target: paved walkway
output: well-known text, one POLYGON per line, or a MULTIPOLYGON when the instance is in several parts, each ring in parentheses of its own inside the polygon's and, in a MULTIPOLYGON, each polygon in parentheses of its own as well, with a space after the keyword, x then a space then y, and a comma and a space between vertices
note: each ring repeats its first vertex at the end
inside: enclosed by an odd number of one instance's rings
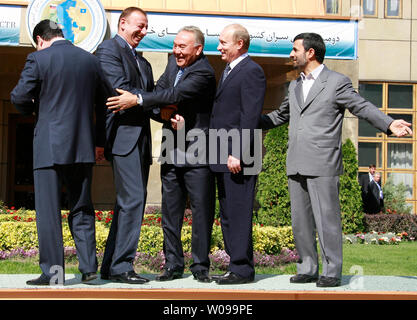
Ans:
POLYGON ((33 274, 0 274, 0 298, 14 297, 19 298, 35 298, 39 297, 48 298, 78 298, 82 297, 91 298, 126 298, 140 299, 144 298, 157 299, 194 299, 198 300, 217 299, 335 299, 408 299, 417 300, 417 276, 343 276, 342 281, 342 286, 334 288, 317 288, 314 283, 304 284, 292 284, 288 281, 291 275, 257 275, 254 283, 239 285, 218 285, 214 282, 210 283, 201 283, 193 279, 192 275, 186 275, 181 279, 164 282, 155 281, 155 275, 141 275, 151 280, 148 284, 140 285, 133 285, 113 282, 97 279, 87 284, 81 283, 81 274, 67 274, 65 286, 44 286, 36 287, 26 285, 26 281, 37 276, 33 274))

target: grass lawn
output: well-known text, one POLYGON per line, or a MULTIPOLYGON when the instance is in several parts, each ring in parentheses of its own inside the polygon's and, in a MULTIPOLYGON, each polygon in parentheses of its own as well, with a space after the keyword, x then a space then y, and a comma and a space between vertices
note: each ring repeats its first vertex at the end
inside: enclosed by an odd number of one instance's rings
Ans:
MULTIPOLYGON (((417 242, 404 242, 398 245, 376 245, 354 244, 345 244, 343 248, 344 254, 343 275, 356 275, 358 265, 363 271, 363 275, 386 275, 413 276, 417 276, 417 242), (355 270, 350 271, 352 266, 355 266, 355 270)), ((0 260, 0 274, 23 274, 30 273, 39 274, 40 270, 37 256, 30 258, 14 258, 6 260, 0 260)), ((256 274, 296 274, 296 267, 294 263, 277 268, 256 268, 256 274)), ((66 262, 66 274, 79 273, 76 258, 66 262)), ((140 273, 158 273, 137 269, 136 271, 140 273)), ((213 274, 220 274, 225 272, 219 270, 211 272, 213 274)), ((185 273, 189 273, 188 269, 185 273)))

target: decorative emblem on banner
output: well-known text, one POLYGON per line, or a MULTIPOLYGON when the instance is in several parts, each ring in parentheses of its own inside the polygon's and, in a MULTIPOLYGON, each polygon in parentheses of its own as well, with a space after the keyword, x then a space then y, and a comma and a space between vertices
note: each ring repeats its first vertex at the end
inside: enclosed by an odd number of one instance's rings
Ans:
POLYGON ((33 30, 37 23, 44 19, 49 19, 58 23, 63 30, 65 38, 80 47, 92 53, 102 41, 106 32, 107 24, 105 12, 99 0, 33 0, 28 6, 26 18, 26 24, 27 30, 31 40, 33 30))

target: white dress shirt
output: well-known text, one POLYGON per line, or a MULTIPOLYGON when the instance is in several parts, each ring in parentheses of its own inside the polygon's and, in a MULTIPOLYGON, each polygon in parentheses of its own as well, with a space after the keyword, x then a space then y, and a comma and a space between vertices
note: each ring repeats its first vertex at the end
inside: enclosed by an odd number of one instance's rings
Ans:
POLYGON ((303 95, 304 101, 305 101, 312 86, 313 86, 314 82, 318 77, 322 70, 323 70, 324 66, 325 65, 321 64, 320 65, 307 75, 307 77, 302 71, 300 75, 302 79, 303 95))

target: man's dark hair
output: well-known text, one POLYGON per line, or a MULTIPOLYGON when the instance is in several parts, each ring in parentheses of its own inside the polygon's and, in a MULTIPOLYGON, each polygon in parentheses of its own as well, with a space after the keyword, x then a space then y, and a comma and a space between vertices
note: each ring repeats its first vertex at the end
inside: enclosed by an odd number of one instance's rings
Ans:
POLYGON ((303 40, 303 46, 305 50, 306 51, 312 48, 315 52, 316 60, 320 63, 322 63, 324 59, 326 50, 325 44, 322 38, 319 34, 313 33, 301 33, 294 38, 294 41, 299 40, 303 40))
POLYGON ((60 28, 56 22, 46 19, 41 21, 35 26, 35 27, 33 31, 33 39, 36 45, 37 43, 37 36, 38 36, 44 40, 47 41, 57 37, 61 37, 64 38, 64 36, 63 32, 60 28))
POLYGON ((370 163, 369 168, 376 168, 376 165, 375 164, 371 164, 370 163))
POLYGON ((121 19, 125 18, 126 19, 134 12, 138 12, 142 13, 145 17, 147 17, 147 13, 143 10, 141 8, 135 7, 129 7, 124 9, 119 17, 118 23, 118 27, 119 27, 121 19))

